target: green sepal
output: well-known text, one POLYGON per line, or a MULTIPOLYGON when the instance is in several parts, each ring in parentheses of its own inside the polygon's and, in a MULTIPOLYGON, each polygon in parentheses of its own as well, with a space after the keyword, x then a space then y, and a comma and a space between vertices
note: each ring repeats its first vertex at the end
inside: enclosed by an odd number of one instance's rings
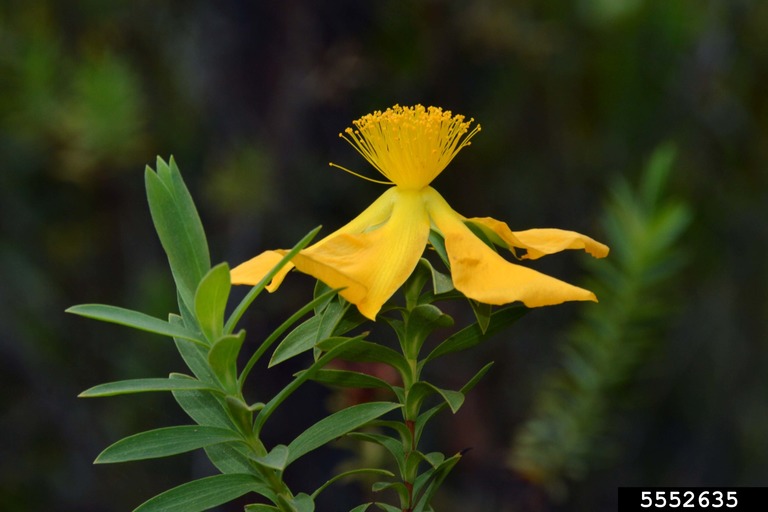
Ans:
POLYGON ((123 462, 166 457, 191 451, 215 444, 242 440, 238 434, 228 429, 195 425, 162 428, 139 433, 122 439, 111 445, 101 452, 94 462, 98 464, 123 462))
POLYGON ((288 462, 289 450, 285 445, 280 444, 275 446, 267 455, 254 459, 260 465, 279 471, 283 471, 287 465, 288 462))
POLYGON ((229 266, 225 263, 221 263, 210 270, 201 280, 196 290, 194 299, 195 313, 199 326, 208 340, 212 343, 219 339, 224 331, 224 324, 225 312, 231 288, 229 266))
POLYGON ((435 250, 442 261, 445 264, 446 268, 450 269, 450 262, 448 257, 444 239, 441 234, 434 230, 430 230, 429 238, 428 239, 430 244, 435 250))
POLYGON ((102 397, 136 393, 182 390, 203 390, 216 392, 215 389, 197 380, 190 377, 189 380, 185 379, 171 378, 152 378, 124 380, 101 384, 90 388, 80 393, 78 397, 85 398, 102 397))
POLYGON ((364 425, 401 406, 395 403, 387 402, 370 402, 345 408, 322 419, 308 428, 288 445, 289 455, 287 464, 289 464, 306 454, 364 425))
POLYGON ((201 512, 228 502, 240 497, 250 492, 258 492, 266 486, 256 480, 254 476, 249 474, 221 474, 192 481, 164 492, 147 501, 135 509, 134 512, 201 512))
POLYGON ((168 165, 158 156, 156 174, 148 165, 145 172, 145 182, 150 210, 155 228, 168 258, 172 273, 182 300, 190 309, 194 309, 194 295, 199 283, 210 267, 210 257, 203 227, 191 196, 172 157, 168 165))
POLYGON ((475 316, 479 328, 482 334, 485 334, 490 323, 491 316, 493 309, 492 305, 483 303, 470 299, 469 302, 475 316))
POLYGON ((140 312, 114 306, 95 304, 84 304, 67 308, 66 312, 93 319, 126 326, 147 332, 155 333, 165 336, 180 338, 205 346, 205 342, 199 334, 186 328, 182 325, 176 325, 140 312))
POLYGON ((237 367, 237 360, 245 338, 245 331, 241 330, 237 335, 225 335, 215 341, 208 354, 207 359, 211 369, 227 391, 232 394, 238 394, 237 367))
POLYGON ((421 366, 438 357, 448 354, 469 349, 487 339, 515 322, 523 316, 528 310, 525 306, 517 305, 513 305, 501 309, 490 315, 490 320, 487 328, 484 333, 479 324, 475 323, 457 332, 449 337, 432 350, 428 356, 420 362, 421 366))

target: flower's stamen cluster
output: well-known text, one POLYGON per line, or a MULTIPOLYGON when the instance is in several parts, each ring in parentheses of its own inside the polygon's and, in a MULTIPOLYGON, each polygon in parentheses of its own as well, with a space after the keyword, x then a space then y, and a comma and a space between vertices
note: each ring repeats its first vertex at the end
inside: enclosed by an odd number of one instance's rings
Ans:
MULTIPOLYGON (((421 105, 406 108, 397 105, 384 111, 376 111, 353 122, 355 129, 349 127, 340 136, 348 142, 382 174, 397 186, 412 189, 422 189, 437 177, 463 147, 470 145, 470 140, 481 128, 477 124, 470 132, 470 127, 474 120, 465 121, 465 117, 434 107, 425 108, 421 105)), ((341 168, 348 172, 363 177, 347 169, 341 168)), ((379 183, 390 183, 366 178, 379 183)))

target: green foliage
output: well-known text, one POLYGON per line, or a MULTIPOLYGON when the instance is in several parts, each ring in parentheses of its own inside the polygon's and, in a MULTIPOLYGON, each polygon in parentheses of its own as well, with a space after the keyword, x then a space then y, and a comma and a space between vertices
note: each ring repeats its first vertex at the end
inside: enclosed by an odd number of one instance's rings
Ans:
POLYGON ((610 425, 637 370, 647 359, 649 350, 662 345, 664 328, 672 313, 674 282, 686 258, 680 240, 692 217, 687 204, 669 198, 665 188, 673 167, 674 153, 672 147, 662 147, 654 153, 641 178, 639 186, 633 189, 623 180, 616 185, 602 222, 612 251, 607 261, 591 266, 595 280, 588 285, 600 299, 600 307, 584 308, 584 317, 570 332, 567 340, 561 347, 561 366, 545 377, 536 398, 533 412, 516 437, 510 460, 512 467, 557 496, 564 496, 567 481, 582 479, 591 465, 605 458, 612 434, 610 425))
MULTIPOLYGON (((154 224, 166 253, 178 291, 180 315, 171 314, 167 322, 136 311, 106 305, 82 305, 69 308, 67 312, 94 319, 114 323, 172 338, 181 356, 195 377, 176 373, 167 378, 147 378, 101 384, 83 392, 81 397, 100 397, 143 392, 171 391, 179 405, 196 424, 161 428, 129 436, 109 446, 96 459, 96 463, 113 463, 164 457, 202 449, 221 474, 183 484, 146 501, 136 511, 202 511, 254 492, 272 504, 253 504, 248 510, 276 510, 284 512, 313 512, 315 495, 292 493, 283 481, 283 473, 297 459, 402 406, 398 403, 376 402, 362 404, 333 413, 310 426, 290 442, 267 449, 260 438, 261 429, 273 413, 292 393, 329 363, 357 344, 363 344, 364 335, 353 337, 341 336, 361 323, 360 315, 348 314, 349 304, 333 298, 338 290, 320 289, 316 297, 282 324, 259 345, 240 371, 238 361, 245 342, 245 331, 233 332, 243 314, 275 274, 301 249, 309 244, 317 230, 304 237, 261 282, 248 293, 227 319, 226 315, 231 285, 228 265, 224 263, 211 267, 205 233, 191 197, 173 160, 168 164, 158 158, 157 171, 146 170, 147 194, 154 224), (277 364, 319 346, 327 346, 306 370, 300 373, 266 403, 246 401, 243 392, 248 375, 256 363, 286 331, 288 333, 272 354, 271 364, 277 364), (309 321, 296 325, 309 312, 317 312, 309 321)), ((378 473, 363 468, 355 473, 378 473)))

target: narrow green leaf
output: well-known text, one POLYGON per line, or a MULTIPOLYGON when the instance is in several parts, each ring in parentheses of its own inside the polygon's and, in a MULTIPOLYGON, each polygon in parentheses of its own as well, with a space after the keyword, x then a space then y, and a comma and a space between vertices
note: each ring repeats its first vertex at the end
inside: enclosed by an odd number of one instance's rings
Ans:
POLYGON ((268 454, 254 460, 259 464, 279 471, 283 471, 287 465, 289 454, 289 448, 281 444, 275 446, 268 454))
POLYGON ((423 267, 430 273, 433 287, 433 294, 438 295, 450 292, 455 290, 451 277, 436 270, 429 260, 422 258, 419 263, 423 267))
POLYGON ((406 471, 406 462, 404 448, 404 443, 386 435, 366 432, 350 432, 349 437, 360 440, 377 444, 389 451, 396 463, 398 470, 401 475, 404 475, 406 471))
POLYGON ((437 346, 421 363, 422 365, 438 357, 452 353, 465 350, 474 346, 494 335, 515 322, 529 310, 523 306, 518 305, 514 305, 499 310, 493 313, 490 317, 490 322, 484 333, 480 326, 476 323, 469 326, 461 330, 449 337, 437 346))
POLYGON ((150 210, 156 230, 167 256, 178 289, 183 301, 190 309, 194 309, 194 294, 200 281, 210 268, 210 258, 202 224, 192 199, 173 160, 167 165, 159 157, 157 161, 158 173, 153 172, 148 166, 145 173, 145 182, 150 210))
POLYGON ((271 281, 276 274, 301 250, 308 245, 320 230, 322 226, 318 226, 306 235, 287 253, 283 257, 264 277, 257 285, 253 287, 237 306, 228 319, 225 325, 225 332, 229 333, 233 332, 237 324, 247 309, 255 299, 271 281))
POLYGON ((447 268, 450 268, 450 264, 449 260, 445 246, 445 241, 441 234, 434 230, 430 230, 429 239, 429 243, 435 250, 444 264, 445 264, 447 268))
POLYGON ((317 371, 310 380, 322 383, 327 385, 359 389, 364 388, 368 389, 373 388, 383 388, 392 389, 392 385, 381 379, 364 373, 345 370, 325 369, 317 371))
POLYGON ((211 344, 223 335, 225 311, 231 287, 229 268, 226 263, 221 263, 210 270, 202 279, 195 293, 195 309, 196 317, 200 327, 211 344))
POLYGON ((297 326, 296 328, 283 338, 274 351, 268 365, 270 368, 280 363, 307 351, 312 349, 316 342, 318 329, 321 322, 321 316, 313 316, 297 326))
POLYGON ((482 333, 485 334, 488 328, 493 308, 492 305, 483 303, 470 299, 469 302, 475 315, 479 327, 482 333))
MULTIPOLYGON (((419 440, 426 425, 432 417, 443 409, 448 404, 444 402, 420 414, 415 423, 415 438, 419 440)), ((480 369, 460 390, 461 393, 466 396, 490 369, 494 363, 490 362, 480 369)))
POLYGON ((380 509, 385 511, 386 512, 401 512, 401 509, 388 504, 376 502, 373 504, 380 509))
MULTIPOLYGON (((199 425, 217 427, 223 428, 231 430, 236 430, 235 426, 226 413, 223 400, 217 399, 215 395, 207 391, 195 390, 174 390, 172 393, 177 402, 188 415, 199 425)), ((192 380, 188 377, 182 377, 178 375, 173 375, 172 378, 192 380)))
MULTIPOLYGON (((251 473, 258 477, 260 476, 258 472, 251 463, 249 449, 245 447, 242 443, 223 443, 221 444, 211 445, 204 448, 207 456, 211 462, 221 473, 228 474, 240 474, 251 473)), ((269 497, 269 489, 258 491, 263 495, 269 497)))
POLYGON ((358 468, 341 473, 336 475, 327 481, 320 487, 314 491, 311 496, 316 499, 318 495, 332 484, 341 480, 347 478, 359 475, 376 475, 390 477, 392 478, 396 476, 391 472, 383 469, 375 468, 358 468))
POLYGON ((177 426, 157 429, 133 435, 120 440, 106 448, 96 459, 94 463, 114 463, 130 461, 165 457, 195 450, 211 445, 229 441, 236 441, 241 439, 237 433, 227 429, 195 425, 193 426, 177 426))
POLYGON ((244 511, 247 512, 268 512, 281 511, 278 507, 270 505, 262 504, 250 504, 245 506, 244 511))
POLYGON ((322 368, 341 354, 346 350, 348 345, 357 340, 354 338, 349 339, 330 350, 314 363, 306 370, 298 375, 265 405, 259 412, 253 424, 253 432, 258 436, 266 422, 280 404, 285 400, 318 370, 322 368))
POLYGON ((408 490, 405 485, 401 482, 375 482, 370 489, 374 492, 380 492, 388 489, 393 490, 397 493, 402 504, 407 504, 409 501, 409 494, 408 490))
POLYGON ((439 388, 428 382, 421 381, 414 384, 408 397, 408 403, 406 406, 410 410, 417 411, 423 399, 430 394, 435 393, 440 395, 445 402, 451 409, 453 413, 457 412, 463 403, 465 395, 458 391, 447 390, 439 388), (411 401, 415 402, 412 405, 411 401))
POLYGON ((88 389, 77 395, 84 398, 102 397, 136 393, 181 390, 200 390, 215 391, 214 389, 203 383, 195 379, 144 378, 146 379, 137 379, 125 380, 101 384, 88 389))
POLYGON ((241 331, 236 335, 227 335, 220 338, 212 346, 208 354, 208 360, 210 367, 228 392, 233 393, 237 393, 237 360, 245 338, 245 331, 241 331))
POLYGON ((372 503, 367 503, 358 506, 349 511, 351 512, 366 512, 372 503))
POLYGON ((184 339, 198 344, 205 345, 200 335, 187 329, 181 325, 176 325, 140 312, 114 306, 95 304, 84 304, 68 308, 66 312, 89 318, 131 327, 140 330, 157 334, 184 339))
POLYGON ((417 359, 422 346, 427 337, 435 330, 439 328, 449 327, 453 325, 453 318, 445 314, 438 308, 431 304, 422 304, 413 308, 407 318, 404 326, 405 332, 404 339, 401 340, 402 348, 406 356, 413 359, 417 359))
POLYGON ((461 454, 456 454, 442 462, 430 475, 428 479, 429 483, 427 486, 427 481, 418 482, 414 487, 414 494, 418 494, 423 488, 423 494, 417 499, 417 505, 414 509, 414 512, 425 512, 430 505, 432 499, 447 476, 461 458, 461 454))
MULTIPOLYGON (((359 362, 382 362, 394 367, 404 373, 408 372, 408 365, 403 356, 397 352, 389 348, 376 343, 368 342, 358 338, 354 342, 349 344, 343 354, 340 354, 339 358, 345 360, 359 362)), ((332 349, 339 343, 341 338, 329 338, 319 343, 317 347, 324 351, 332 349)))
POLYGON ((262 485, 250 474, 221 474, 192 481, 164 492, 147 501, 134 510, 134 512, 201 512, 233 500, 250 492, 257 492, 262 485))
POLYGON ((311 426, 293 440, 288 446, 289 452, 288 465, 302 456, 353 430, 358 428, 375 419, 399 407, 399 404, 387 402, 371 402, 353 406, 334 413, 311 426))

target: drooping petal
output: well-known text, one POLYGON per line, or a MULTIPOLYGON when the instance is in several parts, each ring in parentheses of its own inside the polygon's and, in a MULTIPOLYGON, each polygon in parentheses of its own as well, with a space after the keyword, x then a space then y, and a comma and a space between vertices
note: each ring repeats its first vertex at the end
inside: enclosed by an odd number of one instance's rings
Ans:
POLYGON ((364 286, 364 294, 357 288, 348 288, 339 293, 355 305, 364 316, 374 320, 382 306, 407 279, 415 267, 425 248, 430 228, 429 220, 419 191, 400 190, 394 186, 381 196, 391 201, 391 215, 383 222, 368 223, 371 229, 356 233, 338 232, 301 252, 292 260, 299 270, 314 276, 332 287, 339 287, 348 281, 364 286))
POLYGON ((545 255, 556 253, 568 249, 582 249, 594 257, 602 258, 608 255, 609 247, 585 235, 572 231, 549 228, 527 230, 515 232, 511 231, 507 224, 489 217, 483 218, 470 218, 466 220, 482 228, 486 228, 500 237, 508 246, 527 249, 527 254, 524 258, 535 260, 545 255))
MULTIPOLYGON (((280 261, 284 255, 281 251, 265 251, 259 255, 239 265, 230 271, 230 275, 232 284, 239 285, 250 285, 254 286, 260 282, 280 261)), ((274 292, 280 285, 287 273, 295 266, 289 261, 275 276, 266 288, 270 292, 274 292)))
MULTIPOLYGON (((392 198, 383 194, 359 215, 341 228, 332 233, 312 246, 308 247, 305 251, 343 233, 361 233, 385 221, 391 215, 392 205, 392 198)), ((231 283, 237 285, 256 285, 282 258, 289 251, 282 249, 267 251, 239 265, 231 270, 231 283)), ((333 287, 348 288, 347 294, 364 296, 365 290, 361 284, 339 278, 334 280, 334 284, 326 283, 333 287)), ((289 271, 294 268, 294 263, 289 261, 266 288, 269 292, 273 292, 278 288, 289 271)))
POLYGON ((498 305, 519 301, 530 307, 536 307, 559 304, 568 301, 596 301, 596 297, 592 292, 569 284, 526 267, 508 262, 479 239, 464 223, 464 218, 452 209, 440 195, 430 187, 424 192, 427 209, 432 221, 443 234, 451 268, 451 273, 455 287, 468 297, 484 303, 498 305))

